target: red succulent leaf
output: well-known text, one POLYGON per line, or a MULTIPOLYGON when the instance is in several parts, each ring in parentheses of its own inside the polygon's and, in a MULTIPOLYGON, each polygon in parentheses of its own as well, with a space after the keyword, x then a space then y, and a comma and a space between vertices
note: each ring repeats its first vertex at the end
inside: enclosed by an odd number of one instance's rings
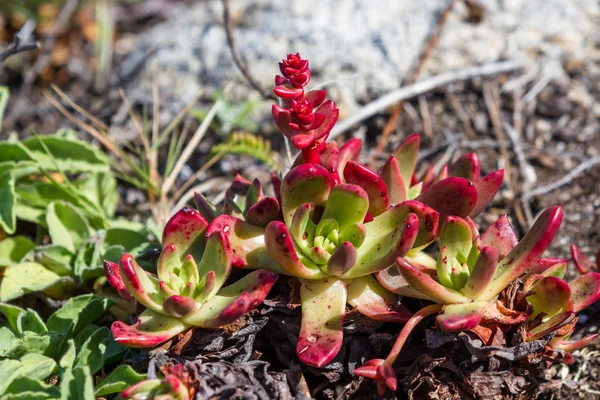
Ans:
POLYGON ((273 90, 274 94, 279 97, 284 99, 291 100, 295 99, 303 95, 304 91, 301 87, 299 88, 291 84, 283 83, 276 86, 273 90))
POLYGON ((468 216, 476 205, 478 196, 476 187, 473 183, 463 178, 455 177, 451 177, 434 184, 418 196, 415 200, 419 201, 431 207, 440 213, 440 220, 444 221, 447 216, 452 215, 458 216, 462 218, 468 216))
POLYGON ((388 190, 384 181, 380 176, 360 163, 353 161, 349 161, 346 165, 344 172, 345 181, 362 187, 367 192, 369 199, 369 213, 374 217, 382 213, 390 206, 388 190))
POLYGON ((304 98, 305 96, 306 102, 307 101, 312 104, 313 108, 316 108, 322 104, 326 97, 326 91, 324 90, 312 90, 310 91, 305 93, 304 98))
POLYGON ((120 297, 130 302, 135 303, 135 299, 128 291, 124 283, 120 274, 118 265, 117 264, 107 260, 104 260, 104 266, 105 274, 109 283, 117 290, 120 297))
POLYGON ((483 211, 484 208, 492 201, 502 184, 504 176, 504 170, 497 170, 475 182, 475 186, 477 190, 477 202, 470 214, 471 217, 474 217, 483 211))
MULTIPOLYGON (((529 269, 529 274, 542 274, 547 275, 544 273, 553 267, 555 273, 556 269, 560 268, 559 265, 565 267, 568 262, 568 259, 556 258, 538 258, 532 265, 529 269)), ((562 275, 557 277, 562 278, 562 275)))
POLYGON ((245 219, 249 224, 261 227, 266 227, 267 224, 277 218, 280 210, 279 203, 275 197, 265 197, 260 200, 248 208, 245 219))
POLYGON ((165 225, 162 238, 163 247, 171 244, 175 245, 179 257, 183 254, 199 240, 202 240, 203 235, 208 223, 200 213, 188 207, 184 207, 173 216, 165 225))
POLYGON ((518 243, 518 239, 506 215, 503 215, 486 230, 481 237, 481 246, 490 246, 495 247, 498 251, 498 255, 499 259, 503 259, 518 243))
POLYGON ((449 166, 449 176, 455 176, 464 178, 474 182, 478 181, 480 177, 480 161, 478 157, 475 153, 469 153, 462 156, 449 166))
POLYGON ((389 200, 391 204, 397 204, 405 200, 407 196, 406 189, 407 185, 404 181, 399 166, 398 161, 392 154, 388 159, 381 169, 380 174, 385 183, 389 193, 389 200))
POLYGON ((362 145, 362 140, 355 138, 351 138, 342 145, 339 149, 338 172, 343 177, 343 172, 348 161, 358 161, 362 145))
POLYGON ((318 128, 314 129, 315 140, 326 140, 330 132, 336 123, 339 116, 339 111, 336 107, 335 103, 331 100, 328 100, 319 107, 316 111, 326 116, 323 122, 318 128))
POLYGON ((290 138, 293 146, 298 149, 303 149, 307 148, 313 144, 315 139, 314 132, 312 131, 297 131, 295 135, 290 138))
POLYGON ((572 258, 578 271, 582 274, 585 274, 593 269, 597 269, 595 263, 590 260, 585 254, 581 252, 575 244, 571 244, 571 250, 572 258))
POLYGON ((227 241, 231 246, 232 256, 232 266, 242 268, 248 267, 248 259, 249 255, 262 246, 262 237, 264 233, 264 229, 258 226, 251 225, 247 222, 231 216, 224 214, 219 216, 207 227, 205 235, 207 238, 215 232, 222 232, 227 237, 227 241))
POLYGON ((588 272, 569 283, 572 294, 571 300, 573 305, 573 311, 578 312, 596 302, 600 297, 600 273, 594 272, 588 272))

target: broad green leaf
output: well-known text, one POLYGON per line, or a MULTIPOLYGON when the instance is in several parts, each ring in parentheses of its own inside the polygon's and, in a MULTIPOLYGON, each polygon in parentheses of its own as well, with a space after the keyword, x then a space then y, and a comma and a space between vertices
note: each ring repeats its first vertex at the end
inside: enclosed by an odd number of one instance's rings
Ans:
POLYGON ((0 361, 0 395, 2 395, 14 380, 21 377, 26 377, 39 380, 44 379, 56 371, 56 362, 50 358, 37 354, 26 354, 19 360, 15 360, 7 359, 0 361))
POLYGON ((104 231, 99 231, 78 249, 74 262, 73 271, 75 276, 79 278, 83 283, 99 277, 104 276, 104 272, 102 256, 102 249, 105 235, 104 231))
POLYGON ((115 263, 118 263, 120 258, 123 254, 127 252, 125 248, 123 246, 119 245, 113 245, 106 247, 106 248, 102 258, 105 260, 111 261, 115 263))
POLYGON ((70 298, 60 309, 50 316, 46 324, 49 330, 69 335, 71 337, 77 335, 84 327, 92 322, 102 314, 107 309, 114 304, 114 301, 90 294, 70 298), (72 328, 69 327, 73 324, 72 328))
POLYGON ((81 367, 70 368, 65 371, 60 387, 61 395, 60 400, 95 400, 92 376, 88 367, 83 366, 81 367))
POLYGON ((120 365, 95 387, 95 396, 103 396, 108 394, 119 393, 131 386, 146 379, 148 375, 144 374, 139 374, 128 365, 120 365))
POLYGON ((81 194, 93 202, 102 209, 107 217, 112 217, 115 213, 119 197, 118 193, 116 180, 112 174, 104 172, 98 173, 89 174, 81 180, 74 182, 81 194))
POLYGON ((101 327, 94 332, 86 341, 79 350, 75 366, 88 366, 92 375, 101 369, 104 363, 104 355, 106 350, 107 344, 111 339, 111 335, 110 330, 106 327, 101 327))
POLYGON ((38 246, 34 249, 33 254, 34 261, 42 265, 51 271, 61 276, 73 274, 72 266, 74 258, 73 254, 63 246, 51 244, 52 245, 38 246))
POLYGON ((17 318, 16 323, 18 331, 21 334, 26 331, 38 333, 48 332, 46 326, 39 315, 36 311, 31 309, 27 309, 27 311, 20 313, 17 318))
POLYGON ((62 368, 71 368, 75 362, 77 355, 75 343, 73 339, 69 339, 66 343, 66 348, 62 355, 60 356, 59 365, 62 368))
POLYGON ((8 358, 18 359, 28 354, 37 354, 49 357, 54 357, 57 349, 63 337, 55 332, 44 332, 40 334, 29 331, 24 331, 20 339, 15 340, 3 355, 8 358))
POLYGON ((22 261, 22 260, 29 251, 35 247, 35 244, 27 238, 23 236, 13 236, 0 241, 0 266, 8 266, 17 264, 22 261))
POLYGON ((15 212, 17 219, 34 223, 46 228, 45 215, 45 209, 41 209, 29 206, 30 205, 23 204, 18 194, 17 199, 17 203, 15 206, 15 212))
POLYGON ((2 326, 0 329, 0 357, 4 357, 5 352, 12 346, 13 342, 17 340, 17 336, 15 334, 10 328, 6 326, 2 326))
POLYGON ((23 161, 35 161, 25 147, 21 143, 15 142, 0 142, 0 158, 3 162, 12 161, 16 162, 23 161))
POLYGON ((49 233, 53 243, 64 247, 73 253, 75 253, 80 244, 90 236, 91 229, 86 219, 75 207, 68 203, 62 202, 53 202, 48 207, 46 215, 46 220, 48 227, 49 233))
POLYGON ((11 173, 6 172, 0 175, 0 229, 3 229, 6 233, 11 234, 15 233, 16 227, 15 200, 16 196, 15 189, 15 180, 11 173))
POLYGON ((33 161, 6 161, 2 158, 2 154, 0 152, 0 159, 3 161, 0 161, 0 174, 6 172, 10 172, 17 182, 20 178, 25 177, 32 174, 39 174, 40 170, 38 164, 33 161))
POLYGON ((10 301, 28 293, 45 290, 60 283, 61 277, 37 263, 26 262, 6 268, 3 279, 0 285, 0 301, 5 302, 10 301))
POLYGON ((147 234, 143 233, 133 230, 125 228, 112 228, 112 227, 106 231, 105 242, 106 246, 116 245, 120 245, 124 247, 126 251, 130 251, 138 247, 148 243, 147 234))
POLYGON ((25 312, 25 310, 21 308, 11 304, 5 303, 0 303, 0 313, 3 314, 9 326, 15 334, 20 332, 17 325, 17 319, 21 313, 25 312))
POLYGON ((37 136, 32 136, 22 141, 22 143, 29 151, 32 156, 47 170, 56 170, 56 163, 61 170, 67 172, 110 171, 110 160, 103 152, 84 141, 69 139, 65 137, 60 137, 56 135, 39 135, 37 136))
POLYGON ((13 380, 4 393, 2 399, 5 400, 31 400, 33 399, 38 400, 55 399, 60 397, 60 391, 58 387, 47 384, 39 380, 23 376, 13 380))

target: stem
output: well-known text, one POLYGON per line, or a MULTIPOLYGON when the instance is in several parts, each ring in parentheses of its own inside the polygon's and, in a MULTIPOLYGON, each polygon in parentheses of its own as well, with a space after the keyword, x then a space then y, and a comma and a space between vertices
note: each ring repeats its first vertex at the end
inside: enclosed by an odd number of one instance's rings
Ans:
POLYGON ((413 315, 407 322, 403 328, 395 342, 393 347, 384 363, 391 366, 395 361, 399 354, 406 340, 412 331, 419 322, 430 315, 437 313, 442 310, 442 305, 438 304, 433 304, 423 308, 413 315))
POLYGON ((308 163, 316 164, 320 165, 320 155, 318 150, 318 146, 314 145, 313 146, 302 149, 303 159, 305 163, 308 163))

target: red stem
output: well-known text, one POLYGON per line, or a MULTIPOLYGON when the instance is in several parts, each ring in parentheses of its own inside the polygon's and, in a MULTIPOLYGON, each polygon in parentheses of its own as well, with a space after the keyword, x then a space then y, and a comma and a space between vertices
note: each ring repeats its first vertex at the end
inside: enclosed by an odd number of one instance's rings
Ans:
POLYGON ((433 304, 423 308, 413 315, 407 322, 400 333, 396 340, 393 347, 385 361, 386 364, 391 366, 395 361, 408 337, 417 324, 423 319, 430 315, 437 313, 442 310, 442 305, 438 304, 433 304))
POLYGON ((304 148, 302 151, 304 163, 308 163, 316 164, 320 165, 320 156, 317 145, 313 145, 310 147, 304 148))

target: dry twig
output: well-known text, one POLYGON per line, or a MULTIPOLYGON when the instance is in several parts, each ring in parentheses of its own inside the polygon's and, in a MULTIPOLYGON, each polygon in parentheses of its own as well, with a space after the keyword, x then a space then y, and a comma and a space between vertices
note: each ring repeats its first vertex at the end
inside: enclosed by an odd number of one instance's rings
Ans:
MULTIPOLYGON (((448 6, 443 10, 439 16, 434 30, 428 39, 424 46, 417 62, 416 66, 409 77, 406 81, 406 84, 412 84, 417 80, 427 61, 431 56, 440 39, 443 28, 449 15, 457 1, 455 0, 450 0, 448 6)), ((378 142, 375 150, 375 154, 382 152, 387 144, 390 135, 396 126, 403 106, 403 100, 401 100, 394 108, 391 116, 385 126, 382 134, 378 142)), ((374 161, 374 158, 371 159, 371 165, 374 161)))
POLYGON ((37 24, 32 20, 27 20, 15 36, 14 42, 6 48, 0 53, 0 71, 1 71, 5 60, 9 57, 16 54, 36 49, 40 46, 39 42, 35 40, 31 41, 33 32, 37 24))
POLYGON ((455 82, 467 80, 476 77, 482 77, 500 74, 514 71, 522 68, 521 62, 513 61, 504 61, 495 63, 472 67, 440 74, 414 84, 399 88, 367 104, 347 118, 337 123, 331 132, 330 137, 332 139, 340 135, 358 123, 384 110, 397 102, 418 96, 437 88, 455 82))
POLYGON ((260 83, 253 77, 249 71, 247 66, 237 48, 235 42, 233 35, 229 5, 229 0, 222 0, 223 6, 223 22, 229 48, 233 59, 236 65, 251 87, 260 93, 265 99, 269 98, 275 100, 277 100, 274 95, 264 89, 260 83))

